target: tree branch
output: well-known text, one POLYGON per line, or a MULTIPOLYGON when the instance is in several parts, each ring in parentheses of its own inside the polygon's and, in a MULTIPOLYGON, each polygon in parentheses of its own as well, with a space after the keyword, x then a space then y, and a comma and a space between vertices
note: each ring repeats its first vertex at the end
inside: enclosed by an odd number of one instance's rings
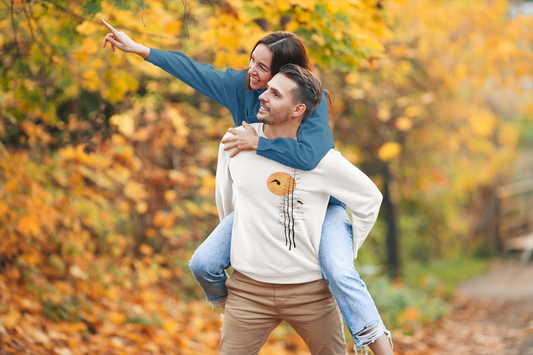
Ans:
MULTIPOLYGON (((54 4, 53 6, 77 19, 79 22, 88 21, 94 23, 101 26, 101 22, 86 18, 71 11, 59 5, 54 4)), ((158 38, 168 40, 177 40, 177 37, 169 37, 157 35, 149 33, 145 33, 138 30, 133 29, 126 27, 122 27, 121 25, 121 28, 123 28, 131 32, 155 38, 158 38)))

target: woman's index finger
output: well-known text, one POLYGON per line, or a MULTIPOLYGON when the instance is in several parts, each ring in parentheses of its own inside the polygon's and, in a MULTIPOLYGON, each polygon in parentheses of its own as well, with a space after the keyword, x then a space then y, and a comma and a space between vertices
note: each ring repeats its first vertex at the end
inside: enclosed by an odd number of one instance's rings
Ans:
POLYGON ((114 27, 109 24, 103 19, 102 20, 103 24, 114 34, 117 35, 118 33, 118 32, 114 27))

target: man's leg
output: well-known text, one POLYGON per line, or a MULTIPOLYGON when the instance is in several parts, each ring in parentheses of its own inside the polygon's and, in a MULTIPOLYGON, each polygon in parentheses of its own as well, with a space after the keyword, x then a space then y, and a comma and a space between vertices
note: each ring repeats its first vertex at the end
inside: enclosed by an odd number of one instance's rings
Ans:
POLYGON ((234 216, 233 212, 219 224, 211 234, 198 248, 193 255, 189 264, 192 274, 204 292, 208 301, 215 307, 223 307, 227 296, 227 290, 226 285, 227 275, 225 271, 230 265, 230 259, 231 239, 234 216))
POLYGON ((376 354, 393 354, 387 338, 390 333, 385 329, 374 302, 365 285, 354 268, 353 257, 352 227, 344 206, 329 204, 322 230, 322 236, 319 248, 319 260, 324 278, 337 302, 355 342, 355 347, 359 349, 369 345, 376 354), (389 348, 384 353, 380 347, 373 346, 379 338, 379 344, 384 343, 389 348))
POLYGON ((279 307, 281 315, 286 322, 291 325, 302 338, 309 348, 312 355, 342 355, 347 354, 347 346, 344 335, 342 317, 338 307, 325 281, 321 279, 316 281, 302 284, 279 285, 277 303, 283 305, 279 307))
POLYGON ((275 288, 274 284, 260 283, 236 271, 234 272, 227 282, 228 296, 226 304, 219 350, 219 355, 253 355, 258 354, 261 348, 267 339, 272 330, 276 328, 282 321, 278 315, 275 306, 274 290, 275 288))

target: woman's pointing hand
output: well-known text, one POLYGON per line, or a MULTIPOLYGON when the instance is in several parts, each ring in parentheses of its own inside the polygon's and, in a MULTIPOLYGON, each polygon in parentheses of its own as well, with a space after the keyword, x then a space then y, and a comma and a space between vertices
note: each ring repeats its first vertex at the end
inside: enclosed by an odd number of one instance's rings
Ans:
POLYGON ((115 47, 127 53, 134 53, 144 58, 144 59, 148 59, 150 52, 150 48, 147 47, 134 41, 125 34, 124 32, 118 31, 104 20, 102 20, 103 24, 112 32, 106 35, 103 41, 102 48, 106 47, 107 42, 109 42, 114 53, 115 51, 115 47))

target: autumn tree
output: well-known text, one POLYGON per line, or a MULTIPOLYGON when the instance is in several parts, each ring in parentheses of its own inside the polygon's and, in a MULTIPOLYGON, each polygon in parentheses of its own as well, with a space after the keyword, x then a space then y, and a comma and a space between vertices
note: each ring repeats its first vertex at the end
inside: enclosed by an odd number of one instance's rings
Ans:
POLYGON ((521 115, 531 118, 533 111, 531 96, 532 62, 533 21, 530 16, 509 17, 509 4, 503 1, 458 2, 417 1, 387 4, 393 35, 385 41, 385 56, 369 62, 364 71, 332 75, 325 86, 333 89, 338 115, 335 132, 343 150, 353 157, 353 162, 361 165, 378 176, 385 197, 384 210, 388 227, 389 265, 392 276, 399 276, 399 254, 395 237, 397 230, 403 234, 404 257, 413 258, 450 257, 466 250, 465 242, 476 216, 467 209, 468 203, 480 186, 493 184, 498 175, 509 169, 517 149, 518 119, 521 115))

